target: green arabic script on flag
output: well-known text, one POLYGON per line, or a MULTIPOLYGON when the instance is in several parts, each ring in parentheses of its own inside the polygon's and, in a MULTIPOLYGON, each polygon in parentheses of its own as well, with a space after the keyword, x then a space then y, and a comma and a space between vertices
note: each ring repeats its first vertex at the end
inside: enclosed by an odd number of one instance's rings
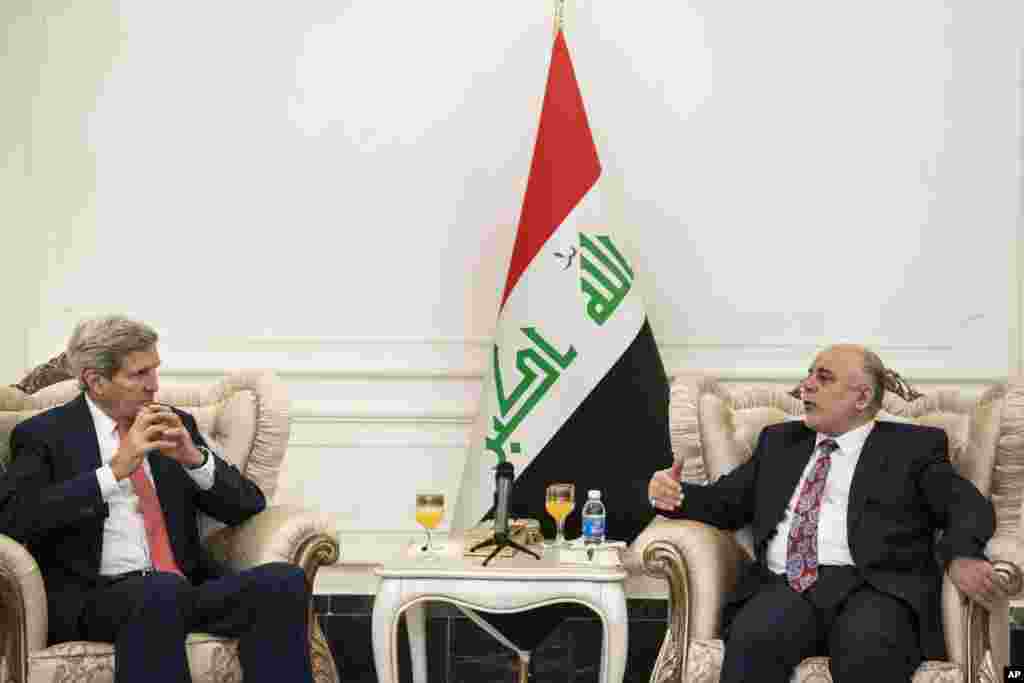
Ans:
POLYGON ((587 297, 586 311, 589 317, 599 326, 604 324, 617 309, 632 287, 634 272, 608 235, 596 235, 596 241, 580 231, 581 256, 580 269, 581 290, 587 297))
MULTIPOLYGON (((571 345, 565 354, 560 353, 532 327, 523 327, 522 332, 534 343, 535 347, 526 347, 516 352, 516 368, 521 374, 520 380, 510 394, 505 395, 499 358, 499 347, 494 344, 493 351, 494 382, 500 417, 495 416, 491 422, 496 434, 485 438, 485 448, 495 453, 499 463, 506 461, 505 444, 519 425, 536 405, 540 402, 551 387, 577 356, 575 348, 571 345), (518 404, 517 410, 509 417, 510 410, 518 404)), ((514 442, 509 445, 513 453, 519 453, 520 443, 514 442)))

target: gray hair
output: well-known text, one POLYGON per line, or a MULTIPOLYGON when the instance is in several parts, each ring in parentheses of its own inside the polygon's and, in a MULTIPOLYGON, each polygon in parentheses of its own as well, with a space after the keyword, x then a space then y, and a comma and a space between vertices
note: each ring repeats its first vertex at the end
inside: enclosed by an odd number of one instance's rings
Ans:
MULTIPOLYGON (((872 398, 868 408, 873 417, 882 409, 885 391, 889 391, 901 397, 908 403, 924 396, 918 392, 896 371, 886 368, 878 355, 866 347, 856 346, 863 358, 863 370, 872 390, 872 398)), ((788 394, 794 398, 801 399, 801 380, 788 394)))
POLYGON ((68 342, 66 354, 68 367, 82 390, 88 389, 82 374, 89 369, 95 370, 102 376, 110 380, 120 368, 125 357, 134 352, 148 350, 155 345, 159 337, 158 333, 149 325, 118 315, 110 315, 83 320, 77 324, 68 342))

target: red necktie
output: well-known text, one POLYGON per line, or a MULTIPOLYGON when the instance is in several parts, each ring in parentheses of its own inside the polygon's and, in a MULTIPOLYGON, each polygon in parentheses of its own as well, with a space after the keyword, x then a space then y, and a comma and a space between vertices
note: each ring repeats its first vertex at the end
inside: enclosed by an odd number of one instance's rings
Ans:
POLYGON ((818 446, 818 458, 803 486, 795 507, 793 519, 788 538, 787 549, 786 572, 788 582, 795 591, 802 592, 814 584, 818 575, 818 557, 817 536, 820 507, 833 452, 838 449, 838 445, 833 439, 825 439, 818 446))
POLYGON ((141 462, 129 476, 138 500, 139 509, 143 516, 144 525, 153 567, 158 571, 175 573, 183 575, 176 563, 170 543, 164 515, 155 489, 145 472, 144 462, 141 462))

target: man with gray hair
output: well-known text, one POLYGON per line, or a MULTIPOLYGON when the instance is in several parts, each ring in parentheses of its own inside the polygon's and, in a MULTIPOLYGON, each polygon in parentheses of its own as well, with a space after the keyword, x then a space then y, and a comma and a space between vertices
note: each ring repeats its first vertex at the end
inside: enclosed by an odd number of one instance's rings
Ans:
POLYGON ((238 638, 245 681, 312 681, 307 634, 308 588, 303 570, 288 563, 269 563, 235 574, 218 565, 200 543, 197 516, 201 512, 230 525, 240 524, 266 507, 262 490, 209 448, 189 414, 155 402, 160 362, 157 333, 149 325, 116 315, 79 322, 68 343, 67 361, 83 392, 76 399, 21 422, 11 434, 12 461, 0 484, 0 530, 28 547, 40 566, 47 589, 50 642, 89 640, 115 643, 117 683, 147 679, 156 683, 180 683, 191 680, 184 645, 187 632, 202 631, 238 638))

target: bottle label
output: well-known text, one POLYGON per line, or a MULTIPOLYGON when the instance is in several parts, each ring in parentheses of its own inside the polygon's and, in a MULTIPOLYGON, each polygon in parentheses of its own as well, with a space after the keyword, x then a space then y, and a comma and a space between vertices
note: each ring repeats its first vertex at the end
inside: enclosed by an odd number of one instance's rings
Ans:
POLYGON ((584 516, 583 521, 583 534, 584 538, 603 538, 605 533, 605 516, 584 516))

